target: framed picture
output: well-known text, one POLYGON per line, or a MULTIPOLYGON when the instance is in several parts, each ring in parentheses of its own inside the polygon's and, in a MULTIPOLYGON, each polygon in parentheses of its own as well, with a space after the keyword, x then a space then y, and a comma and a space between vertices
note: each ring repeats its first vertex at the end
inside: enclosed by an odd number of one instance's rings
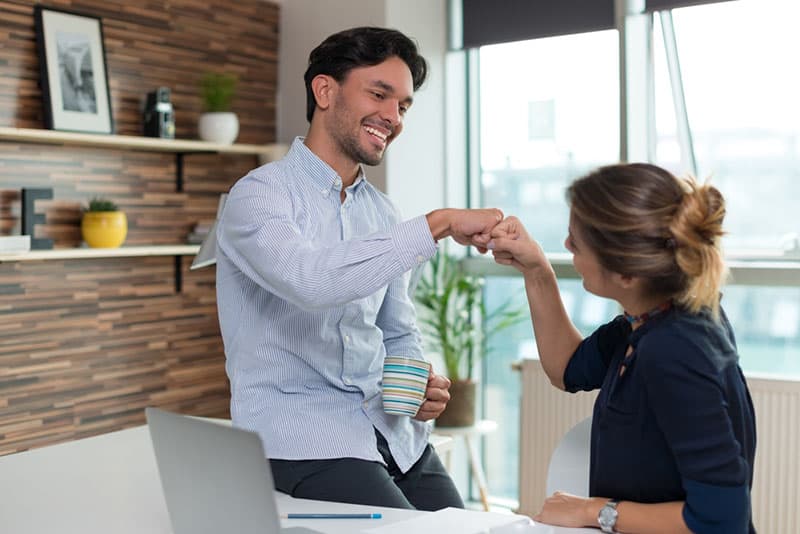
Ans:
POLYGON ((39 53, 44 110, 45 127, 57 130, 113 134, 113 123, 107 74, 101 18, 35 5, 35 22, 39 53))

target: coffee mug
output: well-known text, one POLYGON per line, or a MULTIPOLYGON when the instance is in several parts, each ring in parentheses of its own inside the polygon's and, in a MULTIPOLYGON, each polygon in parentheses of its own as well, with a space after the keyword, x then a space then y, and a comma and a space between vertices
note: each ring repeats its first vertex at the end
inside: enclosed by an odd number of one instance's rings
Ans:
POLYGON ((387 356, 384 361, 383 378, 383 408, 386 413, 396 415, 415 416, 423 402, 432 365, 428 361, 396 356, 387 356))

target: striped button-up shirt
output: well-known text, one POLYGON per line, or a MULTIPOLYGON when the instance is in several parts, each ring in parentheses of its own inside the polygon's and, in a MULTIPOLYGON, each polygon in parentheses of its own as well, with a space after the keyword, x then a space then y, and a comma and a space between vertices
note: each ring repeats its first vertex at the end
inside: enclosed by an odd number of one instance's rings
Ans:
POLYGON ((231 412, 234 425, 259 433, 268 457, 276 459, 320 459, 348 457, 383 462, 376 448, 375 428, 385 436, 395 461, 404 473, 417 461, 427 442, 430 426, 403 416, 388 415, 382 410, 381 385, 383 359, 387 354, 423 358, 414 308, 408 294, 410 269, 427 261, 437 250, 424 215, 404 222, 389 199, 364 179, 363 168, 341 202, 342 179, 297 138, 286 157, 251 171, 231 188, 217 230, 217 291, 218 309, 232 394, 231 412))

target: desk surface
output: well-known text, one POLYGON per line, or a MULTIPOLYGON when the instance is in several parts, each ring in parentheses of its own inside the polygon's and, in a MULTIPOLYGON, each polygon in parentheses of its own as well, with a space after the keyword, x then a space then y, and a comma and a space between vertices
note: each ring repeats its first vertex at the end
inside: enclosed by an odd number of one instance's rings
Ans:
MULTIPOLYGON (((2 531, 17 534, 108 534, 172 534, 147 425, 90 438, 0 457, 0 522, 2 531)), ((367 525, 361 520, 283 520, 284 526, 305 526, 331 534, 351 534, 360 530, 417 517, 426 512, 303 500, 279 493, 277 500, 280 513, 371 511, 380 511, 384 517, 379 525, 376 521, 367 525)), ((597 532, 593 529, 574 529, 554 528, 557 533, 597 532)))

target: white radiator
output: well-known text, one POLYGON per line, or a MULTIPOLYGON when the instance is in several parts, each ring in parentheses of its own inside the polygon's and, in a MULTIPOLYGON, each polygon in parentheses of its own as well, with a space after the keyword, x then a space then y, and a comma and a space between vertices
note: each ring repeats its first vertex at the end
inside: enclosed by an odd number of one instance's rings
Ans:
MULTIPOLYGON (((763 377, 748 376, 747 381, 755 405, 757 428, 757 447, 752 496, 754 524, 759 534, 777 534, 800 533, 800 381, 780 380, 763 377)), ((522 374, 520 448, 519 513, 531 514, 538 512, 545 497, 545 484, 550 457, 558 441, 574 424, 591 414, 596 393, 567 394, 551 386, 538 360, 523 360, 520 365, 522 374)))

